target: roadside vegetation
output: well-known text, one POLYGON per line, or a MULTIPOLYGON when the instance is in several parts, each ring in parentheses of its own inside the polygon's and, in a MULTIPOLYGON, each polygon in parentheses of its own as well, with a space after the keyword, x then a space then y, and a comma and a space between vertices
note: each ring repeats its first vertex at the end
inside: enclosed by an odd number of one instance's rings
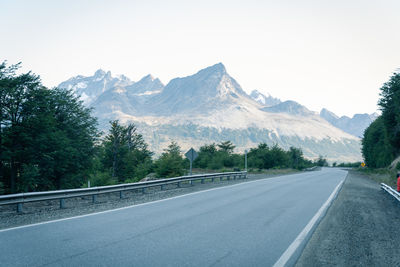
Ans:
POLYGON ((357 168, 361 166, 362 162, 349 162, 339 163, 333 162, 332 165, 332 167, 336 167, 353 168, 357 168))
MULTIPOLYGON (((187 174, 190 162, 182 156, 182 152, 177 142, 172 141, 160 156, 156 158, 134 124, 122 125, 118 120, 110 121, 108 133, 98 132, 96 118, 92 117, 91 112, 70 90, 55 88, 46 88, 41 84, 40 77, 30 72, 19 74, 20 64, 8 66, 4 61, 0 66, 0 194, 52 190, 83 187, 88 185, 88 181, 94 186, 133 182, 137 182, 146 177, 150 179, 173 177, 187 174)), ((293 147, 286 151, 278 146, 262 143, 248 152, 248 167, 250 171, 259 172, 266 170, 273 170, 286 173, 288 169, 299 170, 314 166, 327 166, 327 161, 322 156, 314 161, 305 159, 301 149, 293 147)), ((235 147, 231 141, 203 145, 198 152, 198 157, 192 165, 199 172, 219 172, 244 170, 244 153, 234 153, 235 147)))
POLYGON ((393 186, 396 180, 396 172, 400 170, 400 164, 391 164, 396 158, 400 156, 400 73, 394 73, 388 81, 379 89, 381 90, 380 95, 381 97, 378 102, 382 114, 365 130, 362 142, 362 153, 367 167, 360 170, 375 180, 379 182, 384 182, 393 186))

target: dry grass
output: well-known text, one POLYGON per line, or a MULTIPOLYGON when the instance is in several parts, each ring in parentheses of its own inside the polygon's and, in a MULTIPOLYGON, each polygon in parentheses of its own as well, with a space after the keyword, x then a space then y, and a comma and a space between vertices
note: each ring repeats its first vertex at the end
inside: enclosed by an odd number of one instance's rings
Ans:
POLYGON ((396 177, 397 172, 396 170, 384 168, 380 169, 367 169, 369 168, 363 169, 360 168, 356 170, 368 176, 371 179, 379 183, 384 183, 394 188, 396 187, 397 178, 396 177))

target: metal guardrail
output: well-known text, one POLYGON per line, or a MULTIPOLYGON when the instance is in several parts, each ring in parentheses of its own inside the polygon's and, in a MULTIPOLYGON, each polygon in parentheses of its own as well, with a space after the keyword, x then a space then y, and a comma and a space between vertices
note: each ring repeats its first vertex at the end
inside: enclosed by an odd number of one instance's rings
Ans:
POLYGON ((381 183, 381 188, 390 194, 394 197, 399 201, 400 201, 400 193, 395 190, 391 187, 383 183, 381 183))
POLYGON ((321 167, 317 166, 313 166, 315 167, 306 168, 305 171, 316 171, 321 169, 321 167))
POLYGON ((181 186, 182 182, 188 182, 193 186, 193 181, 200 180, 202 184, 207 179, 212 179, 213 183, 215 178, 222 180, 223 178, 227 178, 227 180, 234 179, 247 178, 247 172, 227 172, 225 173, 203 174, 199 175, 185 176, 141 182, 115 185, 86 188, 50 191, 36 192, 13 194, 0 196, 0 205, 8 205, 17 204, 17 212, 22 212, 22 207, 23 203, 53 200, 60 200, 60 208, 65 208, 65 199, 86 196, 92 196, 92 202, 95 203, 97 199, 97 195, 118 192, 120 193, 120 198, 123 198, 123 191, 142 189, 145 194, 147 188, 160 186, 163 191, 166 185, 175 184, 179 187, 181 186))

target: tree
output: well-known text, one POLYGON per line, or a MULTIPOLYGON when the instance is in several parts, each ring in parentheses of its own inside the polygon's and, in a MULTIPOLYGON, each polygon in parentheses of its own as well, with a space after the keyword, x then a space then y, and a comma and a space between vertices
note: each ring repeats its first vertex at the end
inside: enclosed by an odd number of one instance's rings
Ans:
POLYGON ((107 169, 111 170, 111 178, 119 182, 123 182, 127 179, 133 180, 137 180, 144 177, 151 170, 152 166, 151 158, 152 154, 148 149, 148 147, 144 140, 142 135, 137 132, 137 127, 131 123, 126 126, 120 125, 118 120, 110 121, 111 127, 109 133, 105 138, 103 142, 104 154, 102 158, 103 166, 107 169))
POLYGON ((238 154, 233 154, 233 150, 235 147, 230 141, 226 141, 217 145, 214 143, 200 147, 199 154, 198 158, 194 162, 195 166, 202 168, 206 168, 216 170, 221 169, 225 167, 231 168, 235 166, 242 165, 240 161, 241 156, 237 155, 238 154))
POLYGON ((175 177, 183 175, 184 165, 183 167, 184 161, 181 155, 180 147, 176 142, 172 141, 170 145, 164 151, 160 157, 155 163, 156 167, 156 173, 158 177, 168 178, 169 177, 175 177))
POLYGON ((390 144, 393 148, 393 152, 398 155, 400 147, 400 73, 394 73, 391 77, 389 81, 384 84, 380 89, 381 90, 380 97, 378 104, 381 108, 382 112, 382 118, 384 127, 386 130, 387 138, 390 144))
POLYGON ((366 165, 371 168, 382 168, 388 166, 391 162, 394 156, 393 155, 392 148, 390 144, 383 117, 379 116, 364 132, 364 136, 362 140, 362 153, 365 160, 366 165))
POLYGON ((375 120, 364 132, 364 136, 362 142, 362 152, 367 166, 373 168, 380 168, 388 166, 393 159, 399 155, 400 147, 400 73, 394 73, 389 80, 380 88, 381 92, 380 95, 381 97, 378 102, 382 112, 382 115, 375 120))
POLYGON ((248 159, 249 165, 250 167, 254 167, 260 169, 268 169, 272 167, 273 167, 271 159, 271 155, 270 150, 267 144, 265 143, 260 143, 257 148, 251 148, 248 154, 248 159))
POLYGON ((39 77, 34 75, 29 72, 25 74, 17 75, 16 71, 20 66, 21 63, 7 67, 6 62, 3 62, 0 66, 0 121, 0 142, 1 146, 0 150, 1 156, 1 172, 4 173, 4 165, 7 164, 9 171, 9 178, 8 183, 11 188, 11 192, 16 192, 18 170, 21 168, 21 163, 18 159, 19 151, 22 149, 18 140, 20 137, 21 129, 23 106, 28 99, 31 91, 38 89, 40 84, 39 77))
POLYGON ((318 158, 318 159, 315 160, 315 163, 316 165, 321 167, 328 166, 328 162, 327 161, 324 157, 320 155, 318 158))
POLYGON ((287 153, 281 148, 276 144, 271 148, 271 152, 272 158, 271 156, 272 162, 272 166, 282 168, 289 167, 289 159, 287 153))
POLYGON ((298 148, 292 147, 287 152, 281 148, 276 144, 270 148, 268 146, 266 143, 260 143, 257 148, 252 148, 248 154, 249 167, 254 167, 259 169, 282 168, 291 168, 302 169, 311 165, 313 165, 311 161, 304 159, 302 150, 298 148))
POLYGON ((232 143, 231 141, 224 141, 226 142, 221 142, 221 143, 217 145, 220 151, 221 151, 225 152, 229 154, 233 153, 233 151, 235 147, 232 143))
POLYGON ((91 156, 94 143, 97 137, 96 119, 90 116, 90 109, 85 108, 82 103, 75 97, 71 91, 55 88, 50 90, 41 85, 39 77, 29 72, 24 74, 17 75, 15 71, 19 68, 19 64, 8 67, 3 62, 0 66, 0 98, 1 104, 0 129, 0 151, 2 180, 7 192, 33 191, 66 188, 79 186, 91 164, 91 156))
POLYGON ((128 152, 127 137, 127 129, 119 124, 118 120, 113 120, 115 121, 110 121, 111 128, 109 133, 106 137, 104 142, 105 150, 106 154, 104 160, 105 165, 110 165, 107 163, 111 163, 111 168, 112 178, 115 179, 118 177, 121 177, 120 168, 122 160, 128 152))
POLYGON ((196 158, 193 165, 202 168, 208 168, 212 169, 215 167, 217 168, 215 169, 222 168, 222 164, 221 166, 215 166, 214 162, 217 153, 217 149, 215 143, 212 143, 212 144, 201 146, 198 153, 198 157, 196 158))
POLYGON ((289 164, 291 168, 298 169, 302 169, 304 166, 304 162, 303 153, 301 149, 293 147, 290 147, 289 151, 288 152, 289 164))

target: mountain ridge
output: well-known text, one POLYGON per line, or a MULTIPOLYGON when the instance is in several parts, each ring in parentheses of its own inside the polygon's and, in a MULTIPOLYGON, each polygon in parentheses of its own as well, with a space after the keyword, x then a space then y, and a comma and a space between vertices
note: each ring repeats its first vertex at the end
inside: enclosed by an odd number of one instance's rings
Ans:
POLYGON ((271 144, 275 143, 287 148, 292 145, 303 148, 305 155, 312 158, 324 154, 329 157, 340 157, 347 160, 352 159, 357 160, 361 158, 358 138, 342 131, 324 119, 317 113, 309 110, 295 101, 281 101, 270 96, 270 100, 277 104, 268 107, 253 96, 247 94, 236 80, 230 76, 222 63, 217 63, 186 77, 172 79, 166 86, 157 78, 147 75, 137 82, 127 79, 113 78, 111 72, 99 71, 96 75, 89 77, 77 76, 78 78, 61 83, 60 86, 91 97, 85 104, 94 108, 94 115, 99 118, 99 122, 102 129, 107 129, 109 120, 118 119, 123 123, 134 122, 141 126, 146 140, 154 151, 159 152, 166 146, 169 140, 174 139, 183 143, 182 148, 215 142, 220 138, 228 140, 235 140, 238 150, 242 151, 261 142, 265 142, 271 144), (337 151, 338 146, 343 151, 342 155, 337 151), (85 82, 86 87, 81 85, 85 82))
POLYGON ((334 126, 344 131, 360 138, 362 138, 364 131, 379 115, 377 113, 367 114, 369 113, 358 114, 354 114, 353 117, 343 116, 339 117, 334 113, 324 108, 320 112, 320 116, 326 120, 334 126))

